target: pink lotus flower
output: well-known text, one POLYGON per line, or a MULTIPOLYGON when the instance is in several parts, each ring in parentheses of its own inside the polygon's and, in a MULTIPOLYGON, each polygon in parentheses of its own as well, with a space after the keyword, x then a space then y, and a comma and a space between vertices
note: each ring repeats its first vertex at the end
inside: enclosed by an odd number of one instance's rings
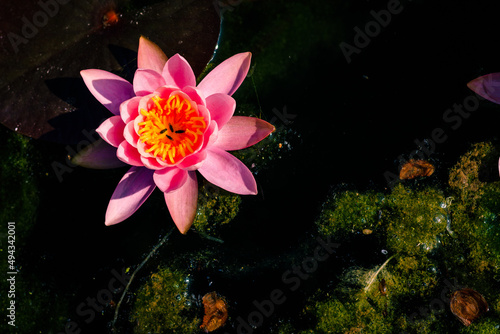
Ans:
POLYGON ((132 84, 120 77, 106 71, 95 69, 80 71, 85 83, 92 94, 115 115, 102 123, 96 130, 105 142, 98 142, 76 156, 73 161, 77 164, 92 168, 112 168, 127 164, 132 166, 120 181, 110 200, 105 217, 105 225, 112 225, 123 221, 134 213, 157 187, 163 192, 167 206, 174 221, 181 233, 186 233, 194 221, 198 194, 197 171, 210 182, 228 191, 239 194, 257 194, 255 178, 247 167, 227 151, 242 149, 254 145, 274 131, 274 127, 265 121, 251 117, 233 116, 236 104, 232 96, 246 76, 250 66, 251 54, 247 52, 234 55, 215 68, 197 85, 195 76, 188 62, 179 53, 168 59, 158 46, 141 36, 138 53, 138 67, 132 84))

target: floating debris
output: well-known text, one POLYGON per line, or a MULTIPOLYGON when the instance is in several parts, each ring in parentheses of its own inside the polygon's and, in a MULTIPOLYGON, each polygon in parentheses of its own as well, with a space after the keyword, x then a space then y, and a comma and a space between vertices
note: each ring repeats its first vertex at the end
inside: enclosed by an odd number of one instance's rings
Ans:
POLYGON ((403 165, 400 171, 400 180, 409 179, 413 179, 417 177, 422 177, 431 176, 434 172, 435 169, 433 165, 428 162, 424 160, 417 160, 411 159, 403 165))
POLYGON ((489 309, 488 305, 484 297, 479 293, 472 289, 466 288, 461 290, 456 291, 452 294, 450 302, 450 308, 452 312, 465 326, 469 326, 472 322, 488 311, 489 309))
POLYGON ((381 295, 386 296, 387 294, 387 288, 385 279, 382 279, 379 283, 379 290, 381 294, 381 295))
POLYGON ((102 21, 103 27, 109 27, 118 23, 119 19, 119 16, 114 9, 110 9, 110 10, 106 12, 103 16, 102 21))
POLYGON ((219 296, 216 292, 211 292, 206 294, 203 298, 203 302, 205 314, 203 318, 203 322, 200 327, 202 329, 207 333, 211 332, 216 330, 224 325, 228 318, 227 304, 223 298, 219 296))

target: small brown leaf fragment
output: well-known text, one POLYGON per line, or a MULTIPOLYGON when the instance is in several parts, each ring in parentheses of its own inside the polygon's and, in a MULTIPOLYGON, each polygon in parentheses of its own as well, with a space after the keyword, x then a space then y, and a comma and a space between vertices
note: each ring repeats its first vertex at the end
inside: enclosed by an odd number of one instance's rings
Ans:
POLYGON ((224 325, 228 318, 227 304, 223 298, 219 296, 216 292, 211 292, 206 294, 203 298, 203 302, 205 314, 203 318, 203 324, 199 327, 207 333, 214 331, 224 325))
POLYGON ((469 326, 472 322, 488 311, 489 309, 488 305, 484 297, 479 293, 472 289, 466 288, 454 292, 450 299, 450 308, 452 312, 465 326, 469 326))
POLYGON ((403 165, 400 171, 400 180, 409 179, 413 179, 417 177, 422 177, 431 176, 435 169, 433 165, 428 162, 424 160, 419 160, 411 159, 403 165))
POLYGON ((387 288, 385 279, 382 279, 379 283, 379 290, 381 294, 381 295, 386 296, 387 294, 387 288))

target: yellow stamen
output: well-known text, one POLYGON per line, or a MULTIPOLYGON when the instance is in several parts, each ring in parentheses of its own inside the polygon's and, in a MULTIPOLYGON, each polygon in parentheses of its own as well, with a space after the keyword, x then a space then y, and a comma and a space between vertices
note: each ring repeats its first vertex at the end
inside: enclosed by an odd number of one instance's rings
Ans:
POLYGON ((155 157, 160 159, 169 164, 175 164, 199 148, 202 144, 201 138, 207 127, 205 120, 200 114, 196 104, 183 95, 174 93, 168 99, 164 99, 158 96, 152 96, 150 106, 147 110, 142 108, 139 113, 143 116, 144 121, 138 123, 139 128, 138 133, 140 139, 145 145, 144 151, 155 157))

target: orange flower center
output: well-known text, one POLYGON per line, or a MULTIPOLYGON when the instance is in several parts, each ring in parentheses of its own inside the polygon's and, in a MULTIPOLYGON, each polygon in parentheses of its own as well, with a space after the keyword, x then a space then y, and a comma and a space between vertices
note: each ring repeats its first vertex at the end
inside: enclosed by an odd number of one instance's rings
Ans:
POLYGON ((151 153, 155 158, 159 158, 167 163, 174 164, 178 162, 188 155, 197 150, 202 144, 203 133, 207 126, 205 120, 198 112, 197 105, 181 94, 172 94, 168 99, 164 99, 158 96, 153 96, 148 110, 142 109, 139 111, 144 118, 143 122, 138 123, 139 129, 138 134, 140 139, 145 145, 145 153, 151 153))

